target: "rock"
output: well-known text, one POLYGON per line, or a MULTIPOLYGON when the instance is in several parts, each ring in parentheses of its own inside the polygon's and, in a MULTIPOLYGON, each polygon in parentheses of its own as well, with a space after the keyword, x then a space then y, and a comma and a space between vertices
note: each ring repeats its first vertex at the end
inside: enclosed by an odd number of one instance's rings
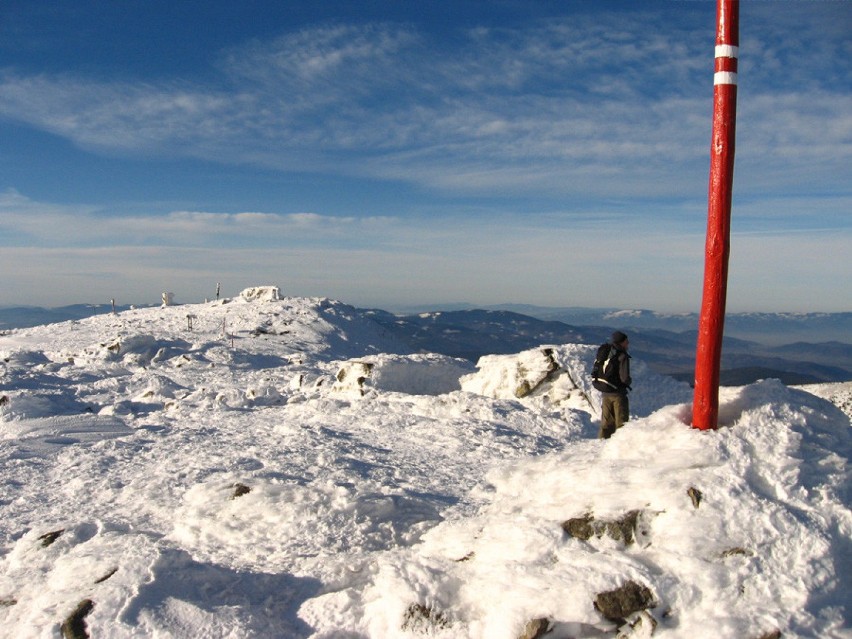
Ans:
POLYGON ((436 628, 441 629, 449 627, 449 621, 444 613, 418 603, 409 605, 403 617, 402 630, 421 631, 428 632, 436 628))
POLYGON ((594 518, 591 514, 587 514, 581 517, 569 519, 562 523, 561 528, 570 536, 587 542, 593 536, 597 534, 593 526, 594 518))
POLYGON ((234 490, 231 497, 232 500, 242 496, 251 492, 251 488, 241 483, 238 483, 233 485, 234 490))
POLYGON ((781 630, 775 629, 777 630, 769 631, 759 636, 757 639, 780 639, 781 635, 781 630))
POLYGON ((518 639, 539 639, 545 635, 550 629, 550 623, 548 619, 544 618, 537 618, 529 621, 525 626, 523 631, 518 639))
POLYGON ((614 520, 596 520, 590 513, 580 517, 570 519, 562 523, 562 529, 572 537, 587 541, 593 536, 600 538, 605 535, 628 546, 634 543, 638 520, 641 511, 633 510, 614 520))
POLYGON ((687 493, 691 500, 694 508, 698 508, 703 495, 701 491, 691 486, 687 491, 687 493))
POLYGON ((104 582, 114 575, 118 570, 118 568, 114 568, 111 570, 103 576, 95 580, 94 584, 99 584, 104 582))
POLYGON ((92 610, 95 604, 89 599, 84 599, 77 607, 62 623, 60 628, 63 639, 89 639, 85 618, 92 610))
POLYGON ((277 301, 281 299, 279 287, 270 285, 268 286, 262 286, 246 288, 240 293, 240 297, 247 301, 277 301))
POLYGON ((361 396, 365 394, 364 384, 369 377, 374 366, 371 362, 358 361, 354 361, 345 362, 336 374, 336 381, 332 388, 336 392, 349 393, 361 396))
POLYGON ((725 558, 733 556, 753 556, 753 552, 747 549, 740 547, 734 547, 725 550, 721 553, 721 557, 725 558))
MULTIPOLYGON (((541 355, 543 355, 546 364, 542 376, 533 377, 532 379, 524 378, 515 390, 514 394, 518 398, 522 398, 530 394, 540 387, 544 382, 552 380, 554 376, 560 369, 560 365, 556 362, 552 348, 546 348, 541 350, 541 355)), ((527 375, 527 371, 521 369, 523 374, 527 375)))
POLYGON ((64 529, 59 529, 59 530, 46 533, 42 535, 38 538, 41 542, 42 547, 48 547, 54 543, 64 532, 64 529))
POLYGON ((640 512, 639 510, 634 510, 627 513, 617 520, 610 521, 605 523, 606 534, 613 539, 617 541, 621 541, 626 545, 630 545, 634 542, 638 519, 640 512))
POLYGON ((523 380, 515 390, 514 393, 517 398, 522 398, 528 395, 532 392, 532 386, 528 380, 523 380))
POLYGON ((628 620, 626 624, 619 629, 616 639, 637 639, 650 638, 653 634, 658 624, 657 620, 650 614, 646 611, 643 611, 628 620))
POLYGON ((614 590, 599 593, 595 599, 594 606, 608 620, 624 624, 627 617, 634 613, 642 611, 654 606, 654 596, 647 587, 630 580, 626 584, 614 590))
POLYGON ((489 355, 481 357, 477 363, 478 372, 463 376, 459 379, 462 390, 493 398, 518 399, 546 390, 548 381, 555 379, 563 370, 555 359, 554 350, 550 348, 537 348, 512 355, 489 355))

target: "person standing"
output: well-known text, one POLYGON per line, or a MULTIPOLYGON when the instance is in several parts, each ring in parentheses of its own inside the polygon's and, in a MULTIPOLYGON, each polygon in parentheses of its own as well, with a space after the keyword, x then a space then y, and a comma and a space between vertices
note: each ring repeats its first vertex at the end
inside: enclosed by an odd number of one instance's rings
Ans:
POLYGON ((610 437, 629 420, 629 410, 628 391, 631 390, 630 357, 628 353, 629 341, 627 335, 620 331, 615 331, 611 337, 611 343, 608 350, 601 348, 596 362, 593 385, 601 392, 602 398, 599 438, 606 439, 610 437))

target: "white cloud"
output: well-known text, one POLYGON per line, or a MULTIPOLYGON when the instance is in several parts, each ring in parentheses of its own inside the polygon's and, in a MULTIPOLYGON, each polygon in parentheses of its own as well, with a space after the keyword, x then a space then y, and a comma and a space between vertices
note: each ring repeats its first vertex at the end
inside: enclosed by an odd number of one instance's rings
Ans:
POLYGON ((218 137, 228 137, 228 122, 233 119, 229 114, 240 101, 239 96, 217 94, 183 87, 125 83, 106 83, 69 76, 43 76, 21 77, 6 72, 0 83, 0 114, 70 139, 84 147, 137 154, 159 153, 173 146, 190 141, 194 144, 218 137))
MULTIPOLYGON (((482 193, 501 189, 554 194, 598 193, 671 196, 702 187, 709 144, 712 48, 704 29, 670 21, 659 30, 659 15, 601 14, 508 29, 478 29, 441 50, 423 34, 392 24, 311 28, 224 51, 219 82, 113 83, 73 76, 21 76, 7 72, 0 82, 0 114, 61 135, 84 147, 114 153, 196 157, 223 163, 252 163, 289 171, 312 170, 355 176, 400 179, 433 188, 482 193)), ((779 95, 767 84, 773 78, 761 72, 742 76, 739 149, 745 161, 777 158, 764 173, 756 160, 747 175, 754 183, 786 184, 807 161, 836 167, 849 156, 850 98, 827 85, 779 95)), ((824 47, 784 55, 785 66, 827 59, 824 47)), ((753 57, 762 55, 767 66, 780 55, 759 36, 757 50, 741 54, 757 70, 753 57)), ((773 36, 783 40, 792 28, 773 36)))
MULTIPOLYGON (((0 253, 0 269, 5 275, 4 303, 22 302, 52 304, 118 299, 124 302, 156 301, 163 290, 175 291, 180 301, 199 301, 212 295, 214 282, 221 281, 232 294, 246 286, 273 282, 290 294, 328 296, 364 306, 411 303, 464 301, 480 304, 514 301, 554 305, 609 305, 679 311, 698 310, 703 268, 703 218, 687 223, 670 210, 652 226, 644 214, 626 218, 624 212, 589 212, 586 225, 559 214, 507 214, 476 219, 466 216, 397 220, 371 219, 367 222, 312 214, 281 215, 261 213, 217 214, 181 211, 163 218, 104 219, 98 240, 84 245, 72 228, 80 211, 52 211, 37 226, 58 229, 47 247, 36 244, 6 245, 0 253), (130 241, 142 228, 160 226, 147 245, 130 241), (307 232, 288 243, 287 233, 307 232), (271 235, 276 239, 270 244, 257 239, 271 235), (205 235, 205 242, 195 242, 195 234, 205 235), (241 231, 246 243, 233 238, 241 231)), ((846 310, 837 286, 852 279, 852 264, 842 259, 851 238, 848 231, 783 233, 767 225, 760 231, 733 233, 728 304, 730 310, 846 310)), ((36 204, 6 193, 0 212, 5 223, 10 199, 29 212, 43 215, 36 204)), ((694 216, 698 203, 687 206, 680 214, 694 216)), ((95 227, 87 217, 81 226, 95 227)))
POLYGON ((222 65, 227 74, 238 84, 248 79, 261 86, 264 93, 271 87, 283 84, 287 88, 309 89, 341 98, 351 97, 351 92, 361 93, 366 87, 398 80, 401 74, 398 61, 399 56, 419 45, 420 37, 402 26, 374 24, 361 26, 340 25, 307 29, 283 35, 270 41, 254 42, 225 52, 222 65))
POLYGON ((785 190, 794 184, 799 189, 818 190, 829 185, 848 184, 852 162, 852 94, 814 90, 806 93, 785 93, 770 95, 746 95, 742 101, 742 121, 738 125, 738 168, 747 168, 749 177, 759 185, 771 176, 778 190, 785 190))
MULTIPOLYGON (((0 254, 0 267, 8 279, 4 292, 4 303, 23 301, 48 305, 104 301, 114 298, 127 302, 155 301, 163 290, 174 291, 181 301, 198 301, 212 294, 213 283, 221 280, 232 293, 246 286, 274 282, 290 294, 331 296, 352 303, 378 306, 427 300, 496 303, 509 299, 551 304, 569 303, 585 292, 590 303, 604 303, 616 290, 623 303, 635 303, 647 287, 634 288, 636 276, 612 276, 601 285, 596 247, 606 242, 599 232, 549 233, 544 229, 519 237, 493 232, 468 236, 467 243, 456 233, 446 233, 447 244, 436 250, 429 243, 438 233, 417 234, 421 227, 386 250, 366 250, 350 247, 305 247, 236 249, 207 247, 115 246, 100 248, 76 248, 6 247, 0 254)), ((658 300, 646 296, 647 306, 658 300)))
POLYGON ((345 240, 350 243, 375 243, 382 233, 398 224, 394 218, 377 216, 360 218, 303 212, 277 214, 256 212, 219 213, 195 211, 177 211, 164 215, 117 216, 93 206, 66 206, 36 202, 13 190, 0 192, 0 224, 6 245, 21 246, 40 244, 70 247, 102 246, 111 244, 132 245, 194 246, 214 241, 219 245, 250 241, 258 245, 269 244, 289 245, 295 242, 320 242, 345 240))

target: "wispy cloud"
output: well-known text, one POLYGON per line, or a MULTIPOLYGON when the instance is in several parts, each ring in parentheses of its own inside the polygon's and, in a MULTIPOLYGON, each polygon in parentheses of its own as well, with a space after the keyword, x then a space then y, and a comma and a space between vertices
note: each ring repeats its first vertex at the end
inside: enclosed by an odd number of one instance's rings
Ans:
POLYGON ((280 246, 343 242, 351 246, 380 243, 382 236, 396 225, 398 221, 388 217, 341 217, 302 212, 282 214, 255 212, 221 213, 194 211, 175 211, 165 215, 114 216, 98 207, 57 205, 35 202, 11 189, 0 193, 0 228, 3 236, 0 242, 7 246, 43 245, 69 247, 96 247, 110 245, 197 246, 213 242, 217 246, 247 244, 255 246, 271 245, 280 246))
MULTIPOLYGON (((198 301, 213 294, 213 283, 220 280, 230 294, 257 283, 276 283, 290 294, 329 296, 362 305, 463 301, 484 304, 517 299, 547 305, 570 304, 581 298, 584 304, 683 311, 698 309, 703 265, 704 211, 700 202, 669 206, 648 223, 648 212, 628 205, 588 212, 586 222, 574 212, 490 214, 487 225, 474 215, 409 218, 339 218, 312 213, 218 213, 180 210, 165 216, 110 217, 90 208, 43 205, 13 192, 0 193, 0 270, 5 278, 3 304, 24 301, 50 305, 84 301, 156 301, 163 290, 174 291, 180 301, 198 301)), ((836 287, 852 278, 852 262, 843 259, 851 238, 848 226, 814 231, 770 224, 759 217, 769 210, 786 217, 796 217, 799 207, 815 206, 817 215, 849 205, 843 202, 779 201, 743 204, 735 213, 728 304, 730 310, 807 310, 810 299, 816 308, 843 309, 836 287)))
POLYGON ((105 151, 138 154, 161 153, 182 142, 196 144, 205 140, 227 137, 228 114, 240 97, 193 90, 189 87, 159 86, 121 82, 107 83, 70 76, 40 76, 22 77, 7 71, 0 82, 0 112, 6 116, 67 138, 84 147, 105 151))
POLYGON ((286 34, 269 41, 255 42, 228 50, 222 54, 221 67, 235 84, 254 84, 260 93, 267 93, 271 88, 284 85, 293 107, 315 108, 319 104, 357 99, 370 95, 378 89, 406 84, 405 60, 408 56, 421 54, 423 42, 416 33, 403 27, 386 24, 359 26, 338 25, 331 27, 319 27, 286 34))
MULTIPOLYGON (((660 30, 662 14, 624 15, 606 13, 509 29, 475 29, 442 46, 412 28, 391 24, 341 25, 311 28, 219 52, 219 79, 213 83, 184 82, 138 83, 126 78, 112 83, 76 76, 22 76, 7 70, 0 80, 0 115, 68 138, 83 147, 109 153, 192 157, 226 163, 248 163, 286 170, 311 170, 406 181, 436 189, 474 193, 501 191, 672 197, 702 188, 708 146, 712 32, 670 21, 660 30)), ((849 158, 851 101, 830 80, 849 79, 833 56, 842 45, 797 48, 795 55, 772 44, 790 36, 796 29, 782 22, 783 33, 769 33, 755 24, 743 49, 741 151, 757 183, 787 183, 810 158, 849 158), (811 74, 807 93, 770 94, 782 66, 785 86, 811 64, 832 64, 824 85, 811 74)))
MULTIPOLYGON (((3 303, 25 302, 52 305, 84 301, 156 301, 163 290, 174 291, 181 302, 196 301, 213 293, 213 283, 221 280, 228 295, 258 283, 277 283, 288 294, 329 296, 365 306, 422 301, 467 301, 484 304, 508 299, 521 289, 526 300, 547 305, 583 296, 592 304, 648 305, 659 300, 646 294, 664 282, 687 293, 680 300, 688 300, 690 287, 684 281, 684 273, 700 271, 694 255, 676 261, 678 269, 664 268, 628 269, 615 281, 602 283, 596 267, 600 246, 608 242, 629 255, 628 247, 636 238, 613 236, 599 230, 585 231, 530 229, 514 234, 493 229, 465 234, 421 226, 394 232, 390 242, 379 250, 344 245, 268 247, 158 246, 119 245, 100 247, 5 247, 0 253, 0 268, 7 279, 3 303), (432 242, 441 235, 445 243, 436 249, 432 242)), ((686 247, 678 242, 678 253, 686 247)))

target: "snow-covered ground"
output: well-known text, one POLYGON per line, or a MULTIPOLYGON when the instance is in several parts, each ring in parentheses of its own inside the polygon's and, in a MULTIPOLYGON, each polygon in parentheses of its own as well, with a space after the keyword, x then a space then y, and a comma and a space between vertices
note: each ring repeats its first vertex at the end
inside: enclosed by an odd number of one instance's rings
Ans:
POLYGON ((99 637, 262 637, 346 639, 426 636, 448 638, 584 637, 623 636, 744 638, 852 636, 852 486, 849 465, 851 384, 790 389, 773 380, 722 390, 719 431, 699 432, 688 428, 690 388, 651 372, 635 353, 631 422, 608 441, 595 440, 598 398, 586 376, 595 345, 546 345, 517 355, 485 357, 476 365, 438 355, 411 353, 355 308, 325 299, 278 298, 275 289, 259 288, 231 301, 138 310, 11 332, 0 337, 0 624, 6 637, 60 637, 62 632, 99 637), (634 597, 633 606, 608 607, 616 592, 634 597))

